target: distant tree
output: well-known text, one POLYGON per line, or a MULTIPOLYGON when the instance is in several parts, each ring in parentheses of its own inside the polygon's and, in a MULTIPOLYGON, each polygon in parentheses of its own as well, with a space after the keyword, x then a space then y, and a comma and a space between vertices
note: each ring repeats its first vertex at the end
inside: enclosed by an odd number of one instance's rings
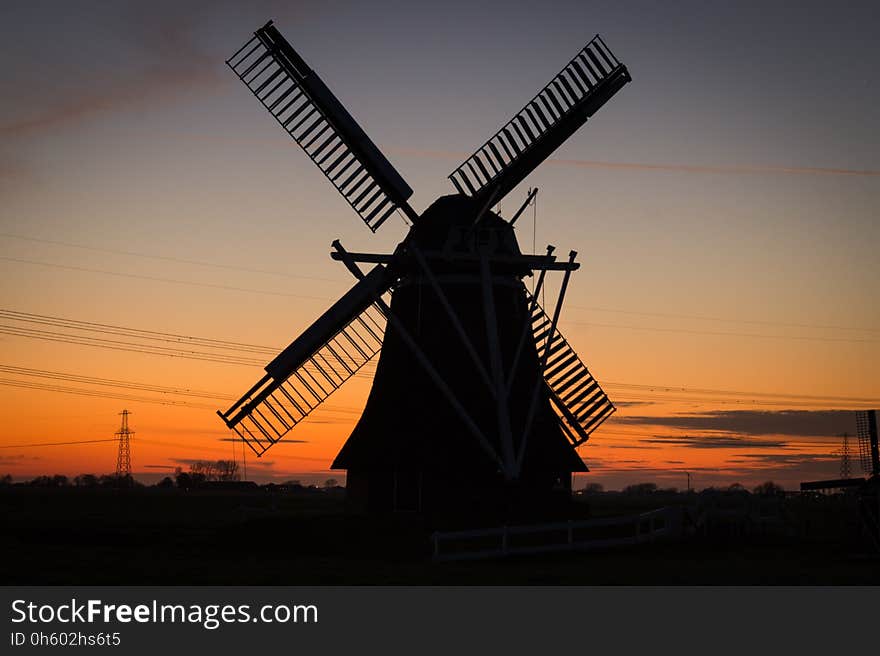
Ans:
POLYGON ((740 483, 733 483, 727 487, 726 491, 733 493, 744 493, 748 494, 748 490, 740 483))
POLYGON ((207 461, 197 461, 190 464, 190 474, 193 480, 205 481, 208 480, 215 480, 215 463, 207 461))
POLYGON ((192 477, 188 472, 184 472, 179 466, 175 471, 175 475, 174 476, 177 487, 181 489, 189 489, 193 486, 192 481, 192 477))
POLYGON ((98 477, 93 474, 80 474, 74 478, 74 485, 78 487, 86 487, 90 488, 98 486, 99 481, 98 477))
POLYGON ((42 475, 31 480, 28 485, 36 487, 64 487, 69 485, 69 479, 63 475, 53 475, 55 476, 42 475))
POLYGON ((161 488, 172 488, 176 485, 174 481, 171 477, 167 476, 160 481, 156 484, 156 487, 161 488))
POLYGON ((6 487, 12 485, 13 478, 11 474, 7 474, 0 477, 0 487, 6 487))
POLYGON ((240 476, 238 472, 238 463, 233 460, 218 460, 215 464, 215 468, 217 480, 222 481, 236 481, 240 480, 240 476))
POLYGON ((633 484, 625 487, 623 491, 624 494, 635 495, 641 495, 652 494, 657 491, 657 485, 654 483, 649 482, 643 483, 633 484))
POLYGON ((216 461, 197 461, 190 464, 190 475, 194 485, 207 481, 233 481, 240 480, 240 476, 238 472, 238 464, 232 460, 220 460, 216 461))
POLYGON ((599 483, 593 482, 589 483, 582 488, 582 494, 598 494, 604 492, 604 486, 599 483))
POLYGON ((675 487, 668 487, 670 488, 666 488, 658 489, 657 492, 663 494, 677 494, 679 490, 675 487))
POLYGON ((338 487, 338 483, 337 479, 329 478, 331 479, 327 479, 324 483, 324 487, 327 489, 338 487))
POLYGON ((140 485, 133 477, 130 473, 122 476, 113 476, 113 483, 112 487, 119 488, 126 488, 139 487, 140 485))
POLYGON ((783 496, 785 492, 784 488, 780 485, 777 484, 772 481, 767 481, 753 488, 753 493, 760 496, 783 496))

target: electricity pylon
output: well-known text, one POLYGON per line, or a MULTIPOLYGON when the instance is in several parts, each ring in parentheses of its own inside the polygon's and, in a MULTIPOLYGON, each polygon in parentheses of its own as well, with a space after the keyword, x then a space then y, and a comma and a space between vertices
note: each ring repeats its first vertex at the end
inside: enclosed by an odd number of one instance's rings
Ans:
POLYGON ((116 477, 127 477, 131 475, 131 448, 130 439, 134 432, 129 430, 128 423, 129 410, 125 409, 121 412, 122 420, 120 430, 115 434, 118 439, 119 443, 116 472, 116 477))

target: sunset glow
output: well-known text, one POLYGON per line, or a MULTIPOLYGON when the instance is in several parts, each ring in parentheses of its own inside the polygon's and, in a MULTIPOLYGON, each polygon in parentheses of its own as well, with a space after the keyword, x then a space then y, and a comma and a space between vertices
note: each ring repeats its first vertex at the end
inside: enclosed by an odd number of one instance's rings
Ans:
MULTIPOLYGON (((132 8, 53 9, 21 5, 4 9, 1 29, 12 53, 1 74, 16 91, 0 107, 0 414, 0 472, 21 480, 44 474, 112 473, 121 410, 130 410, 134 477, 151 483, 196 460, 237 459, 252 480, 317 482, 345 476, 328 468, 363 409, 375 368, 374 360, 260 460, 245 452, 217 416, 264 374, 262 367, 355 282, 342 264, 330 260, 330 242, 338 237, 351 251, 390 252, 408 227, 394 217, 374 236, 223 63, 246 36, 241 29, 273 17, 416 191, 411 202, 418 212, 452 188, 445 176, 508 119, 597 30, 606 35, 634 79, 501 205, 501 216, 510 217, 534 185, 541 192, 516 226, 522 252, 578 250, 581 268, 572 279, 559 327, 619 409, 578 451, 590 469, 574 487, 597 481, 610 490, 647 480, 669 487, 704 487, 773 480, 795 490, 799 481, 838 477, 842 433, 855 434, 854 411, 880 406, 880 313, 877 302, 880 187, 880 143, 876 127, 878 46, 867 16, 806 7, 802 23, 790 24, 784 10, 703 8, 702 2, 672 13, 645 3, 613 3, 599 8, 571 1, 533 22, 531 5, 388 8, 389 23, 375 7, 264 3, 198 9, 161 3, 132 8), (38 53, 29 45, 37 34, 52 35, 38 53), (820 31, 826 48, 817 62, 813 50, 820 31), (506 47, 486 48, 481 34, 506 47), (467 11, 465 27, 451 16, 467 11)), ((557 298, 558 276, 547 289, 547 307, 557 298)))

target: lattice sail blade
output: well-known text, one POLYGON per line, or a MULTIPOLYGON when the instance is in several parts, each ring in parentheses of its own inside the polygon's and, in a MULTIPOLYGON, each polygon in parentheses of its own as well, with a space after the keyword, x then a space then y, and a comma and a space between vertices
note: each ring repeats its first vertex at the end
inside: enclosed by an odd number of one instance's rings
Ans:
POLYGON ((857 431, 859 450, 859 457, 862 470, 868 475, 877 475, 880 471, 880 453, 878 453, 878 432, 876 410, 856 412, 857 431))
POLYGON ((489 197, 492 193, 496 202, 505 196, 580 127, 620 89, 631 80, 628 70, 612 53, 598 34, 521 110, 491 138, 449 176, 459 193, 470 196, 489 197))
MULTIPOLYGON (((560 425, 574 447, 586 442, 592 432, 614 413, 616 408, 570 345, 561 334, 557 326, 554 336, 549 342, 549 354, 543 374, 548 388, 551 402, 560 418, 560 425)), ((533 301, 532 330, 538 352, 539 362, 543 362, 547 349, 552 322, 538 303, 533 301)))
POLYGON ((282 438, 379 353, 384 335, 386 319, 376 301, 390 289, 385 268, 379 264, 265 367, 267 374, 225 412, 217 411, 226 424, 259 456, 282 438))
POLYGON ((414 192, 320 78, 275 28, 271 21, 254 33, 253 37, 228 60, 227 64, 247 86, 331 182, 371 230, 375 232, 396 209, 401 208, 413 219, 413 212, 406 201, 414 192))

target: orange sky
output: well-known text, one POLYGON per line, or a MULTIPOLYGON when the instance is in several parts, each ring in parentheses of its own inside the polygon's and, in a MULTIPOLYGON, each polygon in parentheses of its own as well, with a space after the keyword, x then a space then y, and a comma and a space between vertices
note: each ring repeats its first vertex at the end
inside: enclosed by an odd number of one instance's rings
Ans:
MULTIPOLYGON (((25 445, 113 438, 122 408, 131 410, 133 470, 146 481, 196 459, 229 458, 234 448, 214 409, 224 409, 262 375, 261 367, 353 283, 345 269, 328 258, 330 242, 338 236, 349 250, 389 252, 406 232, 403 223, 390 221, 373 237, 315 169, 222 63, 270 12, 415 189, 412 205, 419 211, 452 188, 444 177, 526 101, 599 28, 635 79, 501 205, 509 217, 532 184, 540 187, 536 216, 527 212, 516 226, 524 252, 553 243, 560 254, 576 248, 583 267, 572 279, 560 328, 620 409, 580 451, 594 480, 613 488, 647 479, 682 488, 688 470, 697 486, 777 480, 792 488, 802 479, 837 477, 839 433, 855 430, 852 416, 817 414, 811 430, 794 411, 852 410, 880 405, 880 312, 876 301, 880 146, 874 126, 878 92, 869 63, 876 40, 859 17, 811 8, 800 25, 772 12, 714 8, 731 14, 724 21, 696 6, 677 19, 645 6, 597 9, 564 2, 534 25, 528 5, 507 4, 502 22, 493 11, 471 13, 471 29, 487 38, 466 40, 440 9, 394 8, 395 25, 351 7, 288 9, 256 5, 183 16, 167 9, 78 12, 48 25, 38 9, 19 8, 10 41, 23 40, 3 72, 18 91, 0 110, 0 386, 0 475, 108 473, 116 466, 113 442, 43 447, 25 445), (60 318, 269 347, 232 352, 253 364, 217 363, 70 343, 87 336, 180 349, 177 343, 58 327, 60 318), (837 24, 842 35, 817 64, 809 47, 812 28, 837 24), (741 57, 729 58, 730 23, 764 26, 741 57), (527 23, 532 51, 517 51, 517 75, 502 75, 527 23), (821 99, 810 91, 816 65, 829 69, 821 99), (24 42, 47 30, 56 37, 36 54, 24 42), (96 377, 155 387, 150 391, 95 384, 96 377), (775 81, 771 89, 752 84, 752 71, 761 69, 775 81), (687 62, 688 82, 669 76, 669 66, 687 62), (50 316, 52 325, 28 322, 17 312, 50 316), (88 377, 92 382, 47 377, 59 373, 88 377), (59 387, 90 391, 104 396, 65 393, 59 387)), ((261 480, 341 478, 326 469, 362 409, 371 378, 353 379, 316 413, 259 461, 248 457, 248 474, 261 480)))

